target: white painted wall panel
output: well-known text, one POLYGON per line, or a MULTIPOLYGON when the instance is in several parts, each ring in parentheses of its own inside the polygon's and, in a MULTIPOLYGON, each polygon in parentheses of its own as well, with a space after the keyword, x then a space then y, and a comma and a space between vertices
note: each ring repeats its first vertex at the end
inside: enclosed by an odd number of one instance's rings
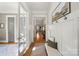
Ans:
MULTIPOLYGON (((79 37, 79 26, 78 28, 79 20, 79 8, 76 7, 79 5, 79 3, 76 2, 72 3, 71 1, 71 12, 68 16, 67 14, 67 20, 64 20, 64 17, 60 18, 58 21, 58 23, 54 22, 53 25, 51 21, 52 17, 52 13, 51 13, 54 7, 52 7, 56 5, 54 4, 58 4, 56 3, 53 4, 52 2, 52 6, 49 13, 48 16, 48 20, 51 20, 47 22, 48 28, 51 27, 50 29, 52 30, 51 33, 52 31, 52 36, 56 36, 55 37, 56 42, 58 42, 58 49, 62 55, 68 56, 67 55, 69 56, 70 54, 71 56, 75 55, 73 56, 78 55, 78 48, 79 50, 78 46, 79 40, 78 42, 79 38, 78 35, 79 37)), ((49 33, 50 35, 50 31, 51 30, 47 29, 48 31, 47 35, 49 33)), ((50 38, 52 37, 48 36, 48 39, 52 40, 54 40, 50 38)))
POLYGON ((63 28, 62 33, 63 33, 62 37, 63 35, 62 46, 62 54, 65 55, 77 55, 79 53, 77 52, 78 48, 77 50, 78 45, 77 40, 78 42, 78 30, 77 32, 78 26, 78 20, 73 20, 62 24, 63 26, 62 30, 63 28))

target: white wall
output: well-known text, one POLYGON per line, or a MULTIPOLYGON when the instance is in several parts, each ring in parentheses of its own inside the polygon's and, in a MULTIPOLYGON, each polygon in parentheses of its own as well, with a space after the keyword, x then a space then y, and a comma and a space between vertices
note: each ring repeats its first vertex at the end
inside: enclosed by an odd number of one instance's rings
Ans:
MULTIPOLYGON (((12 3, 4 2, 0 2, 0 23, 3 23, 4 24, 4 28, 2 29, 0 29, 0 42, 8 42, 8 40, 6 38, 8 34, 6 33, 7 31, 7 23, 6 16, 9 15, 15 15, 17 20, 18 7, 18 3, 16 2, 10 2, 12 3)), ((17 34, 16 31, 15 33, 17 34)), ((15 21, 16 21, 16 20, 15 19, 15 21)))
POLYGON ((5 26, 2 30, 0 27, 0 42, 3 41, 8 41, 6 39, 6 15, 4 15, 0 14, 0 23, 3 23, 5 26))
MULTIPOLYGON (((48 20, 51 20, 49 21, 48 21, 47 26, 48 30, 47 28, 47 36, 48 34, 47 39, 49 39, 53 41, 53 37, 55 37, 55 39, 58 44, 58 49, 62 55, 78 55, 78 41, 79 37, 78 39, 79 32, 78 28, 79 30, 78 24, 79 26, 79 14, 78 16, 79 12, 79 8, 77 7, 79 4, 79 3, 74 2, 72 3, 71 4, 71 12, 68 16, 67 14, 67 20, 64 20, 63 16, 62 18, 58 20, 58 23, 54 22, 53 25, 51 21, 52 19, 52 12, 51 14, 52 10, 50 9, 51 10, 48 15, 48 20)), ((56 6, 52 4, 54 3, 50 4, 52 5, 51 9, 52 7, 54 10, 53 6, 56 6)))
POLYGON ((17 13, 18 9, 18 3, 16 2, 0 2, 0 13, 17 13))

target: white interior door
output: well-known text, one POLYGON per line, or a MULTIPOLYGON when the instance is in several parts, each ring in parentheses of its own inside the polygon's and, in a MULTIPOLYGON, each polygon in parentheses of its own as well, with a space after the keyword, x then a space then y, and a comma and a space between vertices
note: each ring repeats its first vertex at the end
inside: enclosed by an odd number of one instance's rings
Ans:
POLYGON ((14 15, 7 15, 6 18, 7 22, 6 20, 7 24, 7 34, 6 32, 7 36, 7 41, 10 42, 15 42, 16 40, 16 24, 15 19, 16 21, 16 16, 14 15))

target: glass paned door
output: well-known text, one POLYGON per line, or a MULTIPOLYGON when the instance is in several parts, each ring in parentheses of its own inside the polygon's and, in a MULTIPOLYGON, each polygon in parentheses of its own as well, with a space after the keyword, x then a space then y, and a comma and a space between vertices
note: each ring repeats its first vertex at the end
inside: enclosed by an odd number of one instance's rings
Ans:
POLYGON ((23 7, 21 3, 19 7, 20 7, 19 10, 20 8, 19 13, 19 32, 18 45, 18 53, 19 55, 23 55, 23 52, 26 47, 26 12, 23 7))

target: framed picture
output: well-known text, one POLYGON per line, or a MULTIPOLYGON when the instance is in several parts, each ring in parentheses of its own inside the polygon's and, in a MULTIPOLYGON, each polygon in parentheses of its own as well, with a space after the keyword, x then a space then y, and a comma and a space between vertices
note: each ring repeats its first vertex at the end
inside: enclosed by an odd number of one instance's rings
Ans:
POLYGON ((71 3, 69 2, 60 2, 54 10, 52 14, 52 20, 53 22, 56 21, 62 17, 63 17, 69 14, 70 12, 71 14, 71 3))
POLYGON ((0 29, 3 29, 4 27, 4 23, 0 23, 0 29))

